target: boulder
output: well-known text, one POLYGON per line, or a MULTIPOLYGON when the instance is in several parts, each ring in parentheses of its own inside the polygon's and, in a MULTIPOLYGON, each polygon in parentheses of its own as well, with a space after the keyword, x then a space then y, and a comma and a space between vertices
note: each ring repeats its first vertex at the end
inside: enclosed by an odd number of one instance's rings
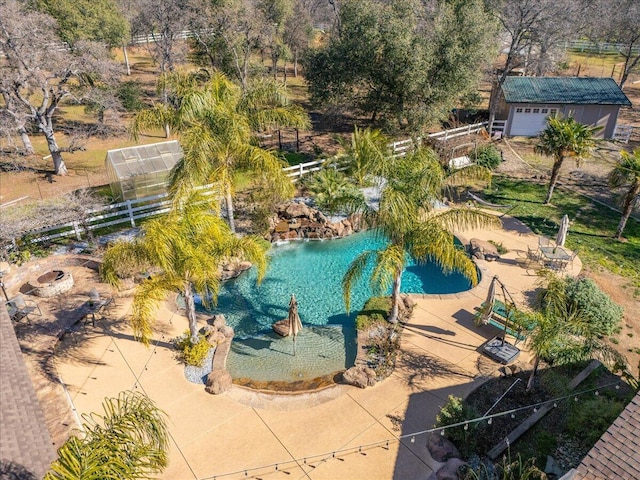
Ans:
POLYGON ((459 480, 460 477, 458 473, 460 467, 467 464, 464 461, 458 458, 450 458, 445 465, 440 468, 436 473, 437 480, 459 480))
POLYGON ((427 439, 427 448, 431 456, 435 461, 442 462, 446 462, 450 459, 455 458, 460 458, 460 454, 454 444, 444 436, 443 436, 438 433, 431 433, 427 439))
POLYGON ((232 385, 232 378, 230 374, 227 370, 213 370, 207 377, 206 387, 205 389, 208 393, 216 395, 221 394, 231 389, 232 385))
POLYGON ((234 334, 234 329, 230 326, 226 325, 219 328, 219 331, 223 334, 226 339, 230 339, 233 338, 234 334))
POLYGON ((303 217, 310 217, 312 210, 308 206, 302 203, 296 202, 290 202, 284 206, 284 210, 282 212, 282 216, 288 219, 303 217))
POLYGON ((226 325, 226 320, 223 314, 216 314, 212 317, 211 318, 211 322, 214 328, 217 329, 226 325))
POLYGON ((214 332, 215 328, 208 324, 204 326, 198 332, 206 337, 207 337, 214 332))
POLYGON ((498 251, 496 246, 489 242, 481 240, 476 238, 471 238, 469 245, 469 253, 476 258, 485 260, 490 261, 500 258, 498 251))
POLYGON ((207 336, 207 340, 211 345, 215 346, 223 342, 227 341, 227 339, 224 335, 220 330, 214 330, 207 336))
POLYGON ((368 367, 359 365, 347 369, 343 374, 343 379, 345 383, 361 388, 365 388, 376 384, 376 372, 372 369, 368 367))
POLYGON ((415 307, 416 303, 414 299, 411 297, 407 295, 402 295, 401 298, 405 308, 409 310, 411 310, 415 307))

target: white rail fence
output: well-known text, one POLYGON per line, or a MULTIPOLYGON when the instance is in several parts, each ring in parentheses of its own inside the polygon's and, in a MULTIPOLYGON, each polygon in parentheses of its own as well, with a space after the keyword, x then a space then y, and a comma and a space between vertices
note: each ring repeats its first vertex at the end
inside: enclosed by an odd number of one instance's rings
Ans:
MULTIPOLYGON (((332 162, 334 166, 337 170, 342 170, 345 168, 340 165, 340 157, 330 157, 332 158, 308 162, 303 163, 282 169, 286 172, 288 177, 293 177, 295 181, 304 175, 310 173, 320 170, 325 163, 332 162)), ((480 132, 488 127, 488 121, 478 123, 427 135, 426 137, 444 141, 455 138, 480 132)), ((415 139, 406 139, 389 144, 392 150, 394 156, 403 156, 413 150, 416 146, 421 144, 422 139, 419 137, 415 139)))
MULTIPOLYGON (((75 236, 77 240, 81 240, 83 236, 94 230, 127 223, 132 227, 136 227, 136 220, 157 216, 170 211, 171 202, 168 198, 168 193, 156 195, 109 205, 88 211, 85 221, 74 221, 31 231, 27 233, 31 243, 37 243, 66 237, 75 236)), ((210 184, 198 188, 204 191, 205 195, 215 195, 214 184, 210 184)))
MULTIPOLYGON (((60 238, 75 236, 76 240, 82 240, 83 236, 94 230, 127 223, 135 227, 136 221, 166 213, 170 210, 171 201, 167 198, 169 194, 166 193, 134 200, 129 200, 88 211, 87 218, 82 222, 76 221, 27 232, 31 243, 36 243, 54 240, 60 238)), ((304 175, 321 170, 325 163, 331 162, 336 170, 345 170, 345 166, 341 165, 340 156, 303 163, 294 166, 282 168, 286 175, 296 181, 304 175)), ((483 122, 427 135, 430 138, 445 140, 476 133, 487 127, 487 122, 483 122)), ((394 142, 389 145, 392 149, 394 156, 404 156, 422 142, 420 138, 394 142)), ((215 194, 214 184, 199 187, 208 195, 215 194)))
MULTIPOLYGON (((582 52, 611 53, 622 53, 628 51, 628 46, 621 43, 616 43, 600 42, 598 43, 587 40, 574 40, 566 43, 566 49, 575 50, 582 52)), ((632 46, 631 53, 636 54, 640 53, 640 45, 632 46)))

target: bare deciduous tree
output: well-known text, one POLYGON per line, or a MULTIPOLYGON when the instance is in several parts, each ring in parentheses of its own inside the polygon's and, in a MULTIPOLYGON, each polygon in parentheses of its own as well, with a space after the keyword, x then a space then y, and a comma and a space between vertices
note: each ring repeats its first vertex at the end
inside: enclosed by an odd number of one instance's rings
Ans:
POLYGON ((590 20, 590 37, 595 43, 604 42, 619 43, 620 47, 618 51, 623 58, 624 62, 619 84, 622 89, 632 71, 636 71, 640 61, 640 13, 640 3, 636 0, 597 0, 593 2, 588 2, 586 18, 590 20))
POLYGON ((5 0, 0 5, 0 48, 6 56, 0 65, 0 92, 5 99, 5 109, 16 114, 24 110, 28 119, 33 122, 45 137, 56 175, 65 175, 67 171, 62 155, 64 150, 58 144, 55 136, 53 116, 63 100, 70 96, 81 102, 86 93, 114 75, 113 65, 108 59, 108 53, 105 48, 93 42, 79 41, 72 50, 65 47, 55 33, 55 23, 50 16, 29 10, 24 3, 16 0, 5 0))

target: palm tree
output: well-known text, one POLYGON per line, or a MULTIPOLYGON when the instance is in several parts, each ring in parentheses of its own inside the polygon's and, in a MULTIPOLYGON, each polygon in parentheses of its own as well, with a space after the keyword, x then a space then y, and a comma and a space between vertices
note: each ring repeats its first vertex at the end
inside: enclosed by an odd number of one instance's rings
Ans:
POLYGON ((392 153, 389 147, 389 139, 379 130, 373 130, 370 128, 361 129, 356 126, 349 142, 344 141, 344 138, 340 140, 341 146, 345 149, 346 159, 349 165, 347 172, 356 180, 356 184, 361 187, 365 185, 367 176, 372 175, 380 175, 384 173, 382 170, 387 165, 392 153))
POLYGON ((612 171, 609 176, 609 183, 612 188, 616 188, 628 185, 628 189, 623 198, 623 208, 622 217, 616 231, 614 238, 620 240, 627 222, 632 212, 634 205, 637 205, 640 200, 640 148, 636 148, 632 153, 625 151, 620 151, 621 157, 612 171))
POLYGON ((282 170, 284 163, 279 156, 258 146, 256 132, 268 129, 286 127, 307 128, 310 123, 306 114, 299 106, 289 104, 284 86, 265 79, 254 83, 244 92, 221 73, 205 76, 201 73, 176 72, 167 75, 166 81, 173 94, 174 101, 172 105, 159 104, 136 115, 132 127, 134 137, 149 128, 160 128, 167 124, 180 135, 180 141, 184 151, 184 157, 173 170, 170 181, 170 191, 178 201, 188 195, 193 186, 216 182, 222 186, 230 230, 235 233, 233 202, 235 176, 240 171, 251 172, 255 179, 267 182, 271 190, 283 198, 289 198, 293 193, 293 184, 282 170))
POLYGON ((92 414, 83 416, 83 436, 73 435, 58 450, 58 458, 51 466, 44 480, 91 480, 149 478, 153 475, 161 472, 167 467, 167 456, 168 434, 164 412, 156 407, 150 399, 142 394, 125 391, 116 398, 107 398, 103 403, 104 415, 92 414))
POLYGON ((535 152, 554 158, 553 166, 547 194, 544 203, 549 205, 563 163, 566 157, 575 157, 578 167, 583 158, 589 155, 596 141, 593 135, 603 127, 589 127, 578 122, 572 117, 563 118, 558 116, 551 116, 548 120, 547 126, 540 134, 538 143, 535 147, 535 152))
POLYGON ((483 167, 471 166, 446 175, 436 154, 432 149, 422 148, 406 156, 394 159, 392 167, 387 168, 386 183, 382 191, 379 207, 375 210, 362 203, 356 210, 363 213, 365 222, 379 236, 389 242, 383 249, 364 251, 354 259, 343 278, 343 297, 348 312, 352 287, 360 279, 368 264, 374 263, 370 284, 377 293, 385 292, 392 288, 392 306, 388 322, 397 323, 398 315, 402 273, 410 256, 419 262, 434 261, 442 267, 445 273, 456 271, 466 276, 473 284, 477 283, 477 274, 475 265, 464 252, 455 246, 452 230, 496 226, 500 223, 494 216, 470 208, 451 208, 444 210, 434 210, 434 202, 442 197, 442 192, 447 186, 459 184, 464 181, 489 180, 491 171, 483 167))
POLYGON ((541 311, 537 312, 532 319, 533 328, 528 335, 527 340, 528 347, 534 354, 534 364, 528 382, 526 390, 531 390, 541 359, 551 360, 556 366, 596 358, 611 366, 619 367, 626 370, 626 359, 601 339, 602 332, 596 323, 591 321, 576 305, 569 301, 566 294, 566 285, 563 279, 551 272, 545 271, 542 276, 543 281, 547 285, 541 296, 541 311))
POLYGON ((220 286, 220 268, 224 262, 237 258, 244 258, 257 265, 259 281, 263 277, 266 267, 266 253, 268 246, 264 240, 250 236, 239 238, 232 233, 226 223, 211 208, 211 204, 194 192, 184 203, 183 207, 174 210, 166 216, 146 222, 141 236, 132 241, 123 240, 115 243, 105 252, 101 273, 104 280, 116 287, 119 283, 119 274, 126 274, 142 268, 153 268, 154 272, 137 287, 134 297, 132 312, 132 324, 136 337, 147 345, 151 336, 151 329, 157 304, 171 291, 184 295, 191 341, 194 345, 199 341, 194 296, 196 292, 206 303, 210 297, 215 303, 220 286))

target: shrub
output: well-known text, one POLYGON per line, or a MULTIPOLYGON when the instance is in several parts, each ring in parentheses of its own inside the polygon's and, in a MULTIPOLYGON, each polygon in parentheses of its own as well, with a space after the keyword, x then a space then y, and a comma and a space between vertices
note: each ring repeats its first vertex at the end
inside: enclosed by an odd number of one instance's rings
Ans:
MULTIPOLYGON (((463 402, 461 398, 449 395, 447 403, 441 409, 436 418, 436 426, 440 427, 464 422, 479 417, 478 413, 471 407, 463 402)), ((462 426, 446 429, 446 435, 456 446, 463 454, 467 456, 475 452, 476 448, 476 440, 480 435, 478 431, 480 425, 476 422, 467 425, 466 429, 462 426)))
POLYGON ((621 306, 612 301, 610 297, 600 289, 593 280, 586 278, 573 278, 571 277, 566 279, 566 293, 568 298, 594 325, 601 336, 611 335, 620 331, 623 314, 623 310, 621 306))
POLYGON ((362 192, 343 174, 331 168, 327 168, 320 171, 304 180, 306 187, 312 195, 319 208, 330 214, 338 213, 344 210, 349 203, 362 200, 362 192))
POLYGON ((475 158, 477 164, 488 168, 493 170, 501 163, 502 159, 501 153, 493 144, 488 144, 477 147, 471 154, 471 158, 475 158))
POLYGON ((371 297, 365 304, 363 308, 357 316, 355 321, 357 330, 365 330, 377 323, 381 323, 385 324, 391 309, 391 297, 371 297))
POLYGON ((193 345, 191 341, 189 331, 186 331, 185 333, 174 340, 174 345, 179 352, 179 358, 187 364, 200 367, 207 355, 211 347, 205 336, 201 334, 198 335, 198 344, 193 345))
POLYGON ((592 447, 607 429, 619 415, 624 408, 624 403, 601 396, 588 398, 584 397, 580 402, 569 402, 572 406, 572 410, 571 414, 567 416, 567 429, 570 434, 588 448, 592 447))
POLYGON ((121 102, 124 109, 128 111, 137 111, 142 109, 146 106, 140 99, 142 96, 142 90, 140 84, 135 81, 127 81, 120 84, 118 87, 116 95, 121 102))

